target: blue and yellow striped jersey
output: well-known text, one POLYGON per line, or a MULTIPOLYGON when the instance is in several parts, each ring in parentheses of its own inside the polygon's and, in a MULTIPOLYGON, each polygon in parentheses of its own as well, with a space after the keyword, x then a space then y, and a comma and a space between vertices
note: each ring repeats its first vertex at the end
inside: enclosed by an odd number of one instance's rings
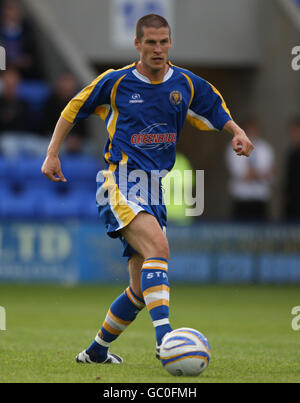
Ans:
POLYGON ((154 170, 171 170, 174 164, 176 156, 176 144, 186 119, 194 126, 201 130, 222 130, 225 123, 231 119, 230 113, 221 95, 214 86, 188 70, 169 64, 169 68, 162 82, 152 82, 136 70, 136 62, 118 70, 108 70, 99 76, 73 98, 62 112, 62 117, 71 123, 75 124, 81 119, 87 118, 90 114, 95 114, 105 121, 109 137, 105 145, 104 158, 107 163, 126 163, 133 169, 141 169, 147 172, 154 170))

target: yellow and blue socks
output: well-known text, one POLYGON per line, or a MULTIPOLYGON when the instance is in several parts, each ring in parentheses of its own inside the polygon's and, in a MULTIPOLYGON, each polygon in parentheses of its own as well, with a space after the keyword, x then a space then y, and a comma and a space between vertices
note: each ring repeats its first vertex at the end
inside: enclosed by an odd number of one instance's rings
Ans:
POLYGON ((168 262, 165 258, 154 257, 144 261, 141 272, 141 286, 143 294, 143 298, 137 297, 130 286, 113 302, 99 331, 96 336, 94 341, 86 351, 89 355, 92 361, 99 362, 105 361, 110 343, 116 339, 135 319, 137 315, 146 305, 151 317, 155 332, 158 347, 159 346, 165 334, 172 331, 169 321, 169 297, 170 289, 168 279, 168 262))
POLYGON ((165 334, 172 331, 169 321, 169 296, 170 290, 167 273, 168 271, 168 262, 165 258, 153 257, 155 258, 146 259, 143 264, 141 274, 141 284, 144 300, 151 317, 155 331, 158 347, 160 344, 165 334))
POLYGON ((89 355, 92 361, 98 362, 102 362, 107 358, 107 354, 110 343, 116 339, 135 319, 138 313, 142 310, 145 305, 144 300, 136 295, 133 291, 131 287, 128 287, 112 304, 100 329, 96 336, 94 341, 86 351, 89 355))

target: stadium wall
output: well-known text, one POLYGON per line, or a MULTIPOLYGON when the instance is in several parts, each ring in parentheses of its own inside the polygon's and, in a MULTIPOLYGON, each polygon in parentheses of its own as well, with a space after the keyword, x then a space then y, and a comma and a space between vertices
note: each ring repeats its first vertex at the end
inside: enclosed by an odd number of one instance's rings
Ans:
MULTIPOLYGON (((169 267, 169 278, 171 282, 200 283, 300 283, 300 226, 274 225, 267 226, 202 223, 204 224, 188 227, 169 227, 167 231, 171 250, 171 257, 169 267)), ((107 237, 101 224, 94 221, 1 221, 0 226, 0 282, 47 282, 68 284, 89 283, 123 283, 128 282, 127 259, 121 257, 122 252, 121 243, 117 240, 112 240, 107 237)))
MULTIPOLYGON (((257 65, 261 57, 261 25, 260 12, 261 2, 257 0, 229 0, 225 2, 217 0, 190 0, 186 1, 176 0, 167 0, 171 7, 170 17, 173 30, 174 49, 170 57, 178 62, 186 64, 231 65, 257 65)), ((116 46, 116 42, 112 40, 114 32, 117 28, 117 14, 122 13, 121 3, 124 8, 129 24, 135 24, 140 11, 143 15, 143 9, 138 6, 141 2, 130 0, 123 1, 105 0, 87 0, 83 8, 82 0, 43 0, 49 10, 56 18, 58 24, 65 33, 82 51, 87 59, 95 62, 126 63, 137 58, 137 53, 133 47, 133 36, 129 47, 116 46), (128 15, 128 9, 133 10, 128 15)), ((156 1, 143 2, 150 4, 160 3, 156 1)), ((144 8, 144 14, 147 13, 148 8, 144 8)))

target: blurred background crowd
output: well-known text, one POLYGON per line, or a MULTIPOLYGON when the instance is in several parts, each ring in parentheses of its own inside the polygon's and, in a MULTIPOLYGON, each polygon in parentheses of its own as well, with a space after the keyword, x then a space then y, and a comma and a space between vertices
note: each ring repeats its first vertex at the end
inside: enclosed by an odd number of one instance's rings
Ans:
MULTIPOLYGON (((284 129, 280 135, 285 140, 279 144, 278 138, 265 131, 267 121, 261 119, 266 109, 260 103, 261 111, 249 108, 250 84, 257 68, 215 65, 188 62, 184 67, 189 68, 215 84, 226 100, 234 118, 247 133, 255 145, 255 150, 249 159, 236 157, 230 148, 230 140, 226 134, 218 146, 206 133, 200 135, 185 127, 178 146, 178 152, 189 162, 182 168, 204 169, 206 175, 206 208, 201 219, 257 220, 300 220, 300 111, 293 104, 281 125, 284 129), (239 107, 235 109, 236 102, 232 91, 239 91, 239 107), (221 193, 224 197, 224 206, 220 207, 216 201, 221 193)), ((0 216, 4 217, 13 215, 36 216, 46 214, 47 209, 37 208, 34 200, 49 199, 49 186, 45 184, 46 180, 40 176, 40 165, 60 113, 69 100, 87 83, 64 63, 56 73, 46 60, 40 48, 48 43, 41 41, 31 1, 11 0, 0 0, 0 43, 6 52, 6 69, 0 73, 0 166, 1 193, 0 216), (33 183, 38 184, 34 190, 33 183)), ((95 183, 93 169, 97 171, 103 164, 101 155, 105 133, 104 126, 92 127, 87 121, 77 125, 66 139, 61 156, 70 168, 70 180, 76 176, 76 171, 85 170, 87 175, 80 174, 80 178, 95 183), (77 167, 72 172, 72 159, 77 167)), ((117 57, 109 64, 110 60, 103 60, 99 51, 99 58, 85 61, 97 75, 109 67, 119 67, 132 61, 121 56, 119 63, 117 57)), ((177 212, 174 216, 174 220, 185 222, 184 215, 177 212)), ((71 189, 62 189, 58 186, 60 192, 66 197, 71 189)), ((71 213, 75 216, 83 209, 79 207, 71 213)), ((91 184, 88 189, 90 201, 93 188, 91 184)), ((300 72, 289 72, 299 79, 300 72)), ((131 13, 129 1, 125 13, 131 13)), ((275 95, 269 90, 267 99, 275 95)), ((51 64, 56 64, 54 52, 51 64)), ((67 12, 66 6, 61 8, 63 13, 67 12)), ((179 37, 175 27, 175 38, 179 37)), ((90 5, 96 6, 93 0, 90 5)))
MULTIPOLYGON (((300 114, 294 104, 290 109, 290 113, 281 124, 284 130, 280 135, 286 139, 282 144, 278 144, 278 137, 265 136, 266 120, 261 123, 261 113, 249 108, 249 92, 252 88, 242 88, 240 76, 247 73, 248 65, 244 69, 235 67, 237 73, 235 77, 231 66, 209 66, 189 62, 184 67, 190 68, 215 84, 224 83, 222 76, 229 76, 231 88, 226 94, 227 84, 218 88, 226 100, 234 118, 245 130, 255 145, 255 150, 249 159, 236 157, 231 150, 228 136, 216 148, 214 141, 207 137, 207 133, 202 134, 203 141, 199 143, 199 133, 195 134, 191 129, 185 128, 178 147, 179 152, 189 161, 187 167, 194 169, 205 169, 207 181, 206 188, 208 204, 201 219, 266 220, 300 220, 300 114), (231 106, 232 89, 242 92, 239 98, 239 110, 234 109, 235 101, 231 106), (215 201, 217 194, 227 192, 225 204, 221 209, 215 201)), ((0 0, 0 43, 6 50, 6 69, 0 73, 0 132, 1 200, 0 217, 10 216, 19 204, 24 215, 35 216, 43 214, 42 209, 36 210, 33 198, 41 197, 31 183, 25 184, 26 180, 38 179, 40 172, 39 166, 43 157, 60 113, 67 103, 85 84, 67 64, 54 73, 40 48, 47 43, 40 40, 39 32, 36 28, 36 19, 29 6, 31 2, 16 0, 0 0)), ((103 139, 98 147, 96 136, 105 137, 104 126, 97 127, 97 134, 86 122, 77 125, 66 139, 62 153, 67 165, 71 167, 71 159, 91 168, 86 171, 86 180, 94 182, 95 177, 93 170, 102 167, 102 155, 103 139)), ((99 59, 86 61, 98 75, 109 66, 109 60, 103 60, 99 52, 99 59)), ((126 63, 123 56, 118 64, 117 60, 111 62, 112 67, 120 67, 126 63)), ((37 188, 41 192, 41 186, 47 188, 44 178, 39 178, 40 182, 37 188)), ((178 211, 177 218, 184 223, 184 215, 178 211)), ((245 80, 252 81, 253 71, 247 75, 245 80)), ((54 52, 51 63, 56 64, 54 52)), ((67 198, 67 191, 63 188, 63 193, 67 198)), ((290 72, 298 76, 299 82, 299 72, 290 72)), ((72 214, 77 215, 76 208, 72 214)), ((73 171, 69 175, 74 178, 73 171)), ((126 12, 130 14, 130 7, 126 12)))

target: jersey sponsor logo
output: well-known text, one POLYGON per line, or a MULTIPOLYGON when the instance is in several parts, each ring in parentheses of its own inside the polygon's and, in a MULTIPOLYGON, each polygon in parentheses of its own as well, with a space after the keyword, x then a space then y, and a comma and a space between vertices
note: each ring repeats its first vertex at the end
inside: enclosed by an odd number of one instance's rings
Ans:
POLYGON ((155 123, 148 126, 144 129, 137 133, 132 134, 130 139, 131 143, 136 147, 144 149, 154 149, 161 150, 169 148, 171 145, 175 145, 177 140, 177 133, 167 131, 167 123, 155 123))
POLYGON ((174 105, 179 105, 182 101, 182 93, 179 91, 174 90, 174 91, 171 92, 169 96, 170 102, 174 105))
POLYGON ((130 98, 129 103, 142 103, 145 101, 140 97, 142 96, 138 93, 134 93, 133 95, 132 93, 131 100, 130 98))
POLYGON ((172 143, 176 143, 176 137, 177 137, 176 133, 147 133, 143 134, 133 134, 131 137, 131 143, 136 145, 147 144, 153 144, 172 143))

